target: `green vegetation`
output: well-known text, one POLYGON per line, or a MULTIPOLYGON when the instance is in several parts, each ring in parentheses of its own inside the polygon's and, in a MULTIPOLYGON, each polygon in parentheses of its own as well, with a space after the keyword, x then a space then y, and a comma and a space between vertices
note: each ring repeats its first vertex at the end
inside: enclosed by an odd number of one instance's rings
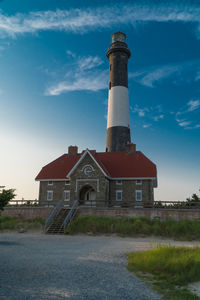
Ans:
POLYGON ((4 189, 4 186, 0 186, 0 210, 4 210, 4 208, 8 203, 11 200, 15 197, 15 193, 14 195, 15 190, 13 189, 7 189, 9 190, 4 189))
POLYGON ((0 216, 0 231, 7 230, 20 230, 22 227, 24 230, 37 229, 42 229, 44 226, 45 220, 42 218, 38 217, 31 219, 26 219, 18 217, 0 216))
POLYGON ((168 219, 167 221, 153 220, 141 217, 142 218, 135 218, 121 217, 117 218, 106 216, 101 216, 92 215, 88 216, 79 216, 74 220, 71 223, 68 227, 66 233, 72 234, 81 233, 86 233, 90 232, 94 234, 109 234, 114 233, 125 236, 147 236, 151 235, 164 237, 169 238, 174 238, 180 240, 196 240, 200 239, 200 220, 181 220, 177 221, 173 219, 168 219))
POLYGON ((192 294, 187 288, 187 284, 198 281, 200 281, 200 248, 198 247, 191 248, 187 247, 174 247, 164 245, 166 246, 159 246, 155 249, 146 251, 132 253, 128 254, 128 270, 134 272, 138 275, 142 277, 147 279, 151 279, 151 283, 153 284, 154 288, 165 296, 165 299, 176 300, 185 300, 183 299, 192 300, 199 299, 197 296, 192 294))
POLYGON ((186 201, 178 201, 175 203, 167 203, 160 201, 155 202, 154 205, 155 208, 159 208, 176 209, 186 209, 190 208, 195 209, 197 208, 198 210, 200 207, 200 196, 199 196, 195 193, 191 195, 193 196, 187 198, 186 201))

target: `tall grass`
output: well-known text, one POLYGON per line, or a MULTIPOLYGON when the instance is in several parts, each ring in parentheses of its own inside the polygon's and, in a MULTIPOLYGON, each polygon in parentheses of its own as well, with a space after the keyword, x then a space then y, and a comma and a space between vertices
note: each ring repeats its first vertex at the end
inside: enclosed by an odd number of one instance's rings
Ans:
POLYGON ((30 229, 39 229, 43 228, 45 221, 43 218, 39 217, 34 218, 30 219, 26 219, 19 217, 1 216, 0 217, 0 230, 17 230, 21 228, 23 228, 27 230, 30 229))
POLYGON ((143 217, 139 218, 135 218, 121 217, 117 218, 106 216, 89 215, 91 216, 79 216, 71 223, 67 229, 67 233, 71 234, 91 232, 95 234, 115 233, 126 236, 146 236, 153 235, 157 236, 173 238, 181 240, 189 240, 200 239, 200 220, 182 220, 178 221, 171 219, 165 221, 155 220, 151 220, 143 217))
POLYGON ((200 248, 198 247, 191 248, 187 247, 159 246, 155 249, 146 251, 132 253, 128 254, 128 269, 135 272, 140 271, 150 273, 154 275, 155 282, 154 283, 157 287, 160 292, 163 292, 167 299, 200 299, 189 292, 187 288, 183 289, 177 289, 177 287, 183 287, 192 282, 199 281, 200 279, 200 248))

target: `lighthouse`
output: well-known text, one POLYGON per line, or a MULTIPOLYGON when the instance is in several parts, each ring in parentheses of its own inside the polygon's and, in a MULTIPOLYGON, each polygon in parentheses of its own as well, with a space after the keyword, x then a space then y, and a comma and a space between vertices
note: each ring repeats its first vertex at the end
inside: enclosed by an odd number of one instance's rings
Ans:
POLYGON ((128 60, 131 55, 131 53, 126 43, 126 35, 121 32, 117 32, 112 35, 112 42, 106 54, 109 61, 110 72, 109 77, 109 93, 108 104, 107 127, 106 148, 106 152, 122 152, 126 151, 126 147, 131 141, 130 136, 129 113, 129 106, 128 83, 128 60))
POLYGON ((50 204, 54 206, 55 218, 46 229, 46 233, 61 233, 65 229, 67 217, 77 209, 77 205, 87 207, 92 207, 93 210, 100 208, 108 209, 109 215, 109 207, 119 210, 122 207, 133 208, 153 207, 154 197, 154 188, 157 187, 157 172, 156 165, 150 160, 140 151, 136 151, 136 144, 132 143, 130 137, 129 114, 128 77, 128 60, 131 54, 126 43, 126 35, 121 32, 117 32, 112 35, 112 42, 107 52, 110 70, 107 129, 106 152, 100 152, 88 149, 78 152, 78 146, 69 146, 68 151, 42 168, 35 180, 40 181, 39 200, 39 205, 50 207, 50 204), (58 220, 66 208, 66 212, 71 207, 69 214, 60 226, 57 226, 58 220))

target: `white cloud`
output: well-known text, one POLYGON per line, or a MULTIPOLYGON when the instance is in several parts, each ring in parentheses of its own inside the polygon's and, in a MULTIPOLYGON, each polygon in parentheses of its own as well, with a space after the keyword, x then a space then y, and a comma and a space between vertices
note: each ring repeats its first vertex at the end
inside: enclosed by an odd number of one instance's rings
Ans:
POLYGON ((162 113, 161 115, 155 116, 154 115, 153 120, 157 122, 159 120, 164 118, 164 115, 162 113))
POLYGON ((162 112, 162 107, 159 105, 158 105, 154 107, 147 107, 141 108, 136 104, 134 108, 131 107, 131 111, 138 114, 139 117, 145 117, 152 121, 152 120, 156 122, 164 118, 164 114, 162 112))
POLYGON ((136 104, 132 111, 139 114, 137 115, 140 117, 144 117, 147 111, 148 113, 149 109, 147 107, 143 108, 139 108, 137 104, 136 104))
POLYGON ((150 124, 143 124, 142 127, 144 128, 148 128, 152 125, 150 124))
POLYGON ((196 129, 200 128, 200 124, 191 124, 187 125, 183 128, 189 130, 194 129, 196 129))
POLYGON ((98 71, 100 72, 96 72, 81 74, 76 73, 75 78, 68 80, 62 81, 58 83, 55 85, 51 86, 47 89, 45 94, 48 95, 59 95, 63 93, 75 91, 85 90, 92 91, 97 92, 95 91, 101 90, 107 88, 107 77, 105 73, 105 71, 98 71))
POLYGON ((104 63, 103 62, 98 56, 92 57, 94 56, 90 56, 86 57, 82 57, 78 59, 78 63, 80 70, 88 70, 93 68, 96 67, 97 67, 104 63))
POLYGON ((186 121, 182 121, 184 122, 179 122, 178 125, 182 127, 186 127, 192 122, 186 121))
POLYGON ((198 100, 191 100, 176 113, 176 116, 178 116, 190 114, 195 111, 199 109, 200 107, 200 100, 196 99, 198 100))
POLYGON ((177 112, 175 116, 175 120, 177 121, 178 125, 184 128, 185 129, 195 129, 200 128, 200 124, 196 122, 199 122, 199 113, 198 109, 200 108, 200 101, 198 100, 191 100, 177 112))
POLYGON ((81 33, 99 28, 109 28, 114 25, 130 24, 134 26, 141 23, 145 24, 149 22, 171 22, 192 23, 196 25, 195 30, 198 39, 200 35, 200 5, 191 4, 191 2, 178 3, 174 2, 167 3, 157 2, 146 3, 146 4, 138 2, 139 3, 113 6, 105 6, 97 8, 71 9, 67 10, 43 11, 29 12, 31 13, 25 14, 17 13, 16 15, 10 16, 0 13, 0 34, 14 36, 25 33, 32 33, 47 30, 61 30, 70 32, 81 33))
POLYGON ((139 83, 148 87, 153 87, 155 82, 156 82, 168 77, 173 74, 177 71, 177 66, 166 66, 153 70, 145 71, 139 75, 139 76, 134 76, 134 74, 131 75, 131 77, 135 77, 137 80, 137 77, 138 77, 138 81, 139 83))
POLYGON ((155 84, 162 81, 163 80, 171 77, 176 78, 176 82, 175 80, 174 83, 178 83, 183 80, 187 82, 190 81, 197 81, 198 79, 198 75, 200 71, 200 60, 196 59, 198 60, 188 61, 183 62, 176 64, 172 64, 160 66, 153 66, 145 70, 140 70, 129 74, 129 78, 143 85, 151 88, 155 87, 155 84))
POLYGON ((190 112, 195 110, 199 108, 200 108, 200 101, 198 100, 192 100, 188 102, 187 105, 189 106, 187 111, 190 112))
POLYGON ((67 49, 66 53, 74 59, 74 63, 70 63, 70 71, 69 71, 63 75, 63 79, 58 82, 51 85, 45 90, 45 95, 58 95, 69 92, 76 91, 86 90, 95 92, 99 90, 106 89, 108 80, 108 70, 99 70, 98 67, 104 62, 97 56, 92 56, 82 57, 78 56, 74 53, 67 49))
POLYGON ((76 54, 74 53, 70 50, 66 50, 66 53, 67 55, 73 57, 71 58, 76 58, 76 54))

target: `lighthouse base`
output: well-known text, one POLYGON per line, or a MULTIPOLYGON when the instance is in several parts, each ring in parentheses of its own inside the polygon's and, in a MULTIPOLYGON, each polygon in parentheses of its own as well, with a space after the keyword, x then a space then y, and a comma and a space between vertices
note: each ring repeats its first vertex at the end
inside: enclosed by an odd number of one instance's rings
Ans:
POLYGON ((131 141, 130 136, 130 128, 122 126, 115 126, 113 127, 107 128, 106 148, 106 152, 125 152, 126 150, 126 145, 131 141))

